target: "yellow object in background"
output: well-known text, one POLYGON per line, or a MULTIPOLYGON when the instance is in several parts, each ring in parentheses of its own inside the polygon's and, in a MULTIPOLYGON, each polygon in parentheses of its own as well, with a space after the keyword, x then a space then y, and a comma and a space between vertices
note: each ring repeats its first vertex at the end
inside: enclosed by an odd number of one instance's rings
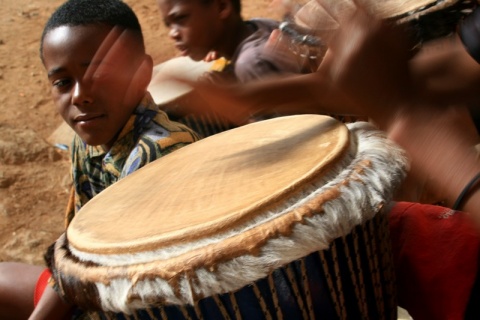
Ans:
POLYGON ((224 70, 231 62, 223 57, 221 57, 213 62, 212 66, 210 67, 210 71, 215 71, 220 72, 224 70))

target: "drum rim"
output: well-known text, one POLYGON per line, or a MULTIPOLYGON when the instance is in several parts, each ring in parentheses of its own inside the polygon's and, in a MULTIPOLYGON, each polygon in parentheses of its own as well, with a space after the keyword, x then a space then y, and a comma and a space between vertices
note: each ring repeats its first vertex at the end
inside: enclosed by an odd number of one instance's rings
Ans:
MULTIPOLYGON (((364 0, 359 2, 369 11, 372 12, 382 13, 382 11, 378 11, 379 9, 386 10, 389 14, 384 13, 384 17, 393 17, 409 13, 410 12, 416 12, 421 10, 426 7, 443 7, 452 5, 456 3, 466 1, 464 0, 385 0, 381 1, 373 0, 364 0)), ((318 7, 323 7, 320 0, 311 0, 304 4, 306 5, 310 3, 317 3, 318 7)), ((352 4, 352 0, 343 0, 343 2, 352 4)), ((334 2, 342 0, 333 0, 334 2)))
POLYGON ((395 1, 392 0, 383 2, 379 1, 374 1, 373 4, 377 4, 376 10, 374 5, 371 10, 374 12, 379 12, 380 16, 389 19, 394 19, 398 17, 408 16, 415 14, 422 15, 422 11, 425 14, 430 11, 434 11, 442 9, 442 8, 452 6, 454 4, 465 0, 409 0, 395 1), (394 4, 398 6, 388 5, 389 2, 395 2, 394 4))
MULTIPOLYGON (((381 1, 370 0, 361 2, 365 4, 366 10, 385 19, 393 20, 397 19, 401 21, 408 21, 422 16, 434 11, 437 11, 454 5, 460 2, 467 2, 471 1, 476 2, 473 0, 396 0, 381 1)), ((300 7, 299 12, 303 7, 316 6, 327 14, 332 21, 330 23, 330 29, 333 30, 339 27, 337 17, 332 16, 327 7, 321 5, 318 0, 311 0, 300 7)), ((315 27, 315 23, 311 24, 318 19, 306 19, 301 17, 297 12, 294 17, 296 23, 307 28, 311 28, 313 32, 323 30, 315 27)), ((344 0, 343 2, 347 4, 351 4, 351 0, 344 0)), ((309 8, 310 12, 313 8, 309 8)))

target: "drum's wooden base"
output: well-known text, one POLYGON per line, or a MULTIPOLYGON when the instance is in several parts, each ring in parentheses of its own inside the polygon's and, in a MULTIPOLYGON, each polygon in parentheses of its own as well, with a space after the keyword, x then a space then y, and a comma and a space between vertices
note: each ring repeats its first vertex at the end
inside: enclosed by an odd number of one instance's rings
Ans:
MULTIPOLYGON (((378 214, 375 218, 356 228, 347 236, 336 239, 328 250, 316 252, 274 271, 266 277, 238 291, 200 300, 193 306, 169 306, 158 308, 136 310, 132 316, 136 319, 143 320, 166 319, 185 320, 208 319, 299 319, 307 320, 318 319, 330 320, 337 319, 356 319, 397 320, 397 305, 395 287, 395 278, 390 247, 388 223, 386 214, 378 214)), ((126 319, 124 314, 90 312, 88 316, 93 319, 126 319)))

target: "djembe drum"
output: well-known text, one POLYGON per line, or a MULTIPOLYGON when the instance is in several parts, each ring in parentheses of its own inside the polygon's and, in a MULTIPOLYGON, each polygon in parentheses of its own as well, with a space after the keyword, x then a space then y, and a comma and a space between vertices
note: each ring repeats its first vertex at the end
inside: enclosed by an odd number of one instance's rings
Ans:
POLYGON ((395 189, 403 180, 407 164, 404 152, 366 121, 344 124, 330 117, 318 115, 298 115, 271 119, 250 124, 206 138, 155 161, 113 185, 91 200, 78 212, 65 233, 56 242, 50 265, 61 295, 91 315, 101 312, 103 318, 110 318, 153 319, 396 319, 395 279, 392 264, 386 211, 395 189))

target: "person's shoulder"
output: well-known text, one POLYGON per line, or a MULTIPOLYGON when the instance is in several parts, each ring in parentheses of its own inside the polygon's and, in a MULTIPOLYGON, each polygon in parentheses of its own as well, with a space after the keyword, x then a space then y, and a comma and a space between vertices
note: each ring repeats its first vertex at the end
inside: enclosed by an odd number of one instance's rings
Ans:
POLYGON ((142 101, 137 107, 134 113, 133 125, 134 127, 125 141, 130 145, 125 151, 131 150, 130 153, 140 153, 145 152, 150 154, 148 157, 154 158, 162 155, 164 151, 177 145, 184 145, 196 141, 197 137, 194 132, 187 127, 179 123, 172 121, 165 112, 160 109, 155 103, 150 93, 147 91, 142 101))
POLYGON ((165 112, 156 107, 155 110, 155 114, 152 118, 151 124, 143 130, 139 138, 140 143, 145 143, 149 142, 154 144, 161 149, 166 149, 177 144, 186 144, 194 142, 198 140, 198 137, 195 132, 185 125, 171 120, 165 112))
POLYGON ((176 122, 170 120, 165 112, 156 108, 156 112, 147 126, 145 126, 138 138, 137 142, 129 154, 123 167, 121 175, 123 177, 132 173, 148 163, 158 159, 172 152, 198 140, 198 136, 188 127, 176 122))

